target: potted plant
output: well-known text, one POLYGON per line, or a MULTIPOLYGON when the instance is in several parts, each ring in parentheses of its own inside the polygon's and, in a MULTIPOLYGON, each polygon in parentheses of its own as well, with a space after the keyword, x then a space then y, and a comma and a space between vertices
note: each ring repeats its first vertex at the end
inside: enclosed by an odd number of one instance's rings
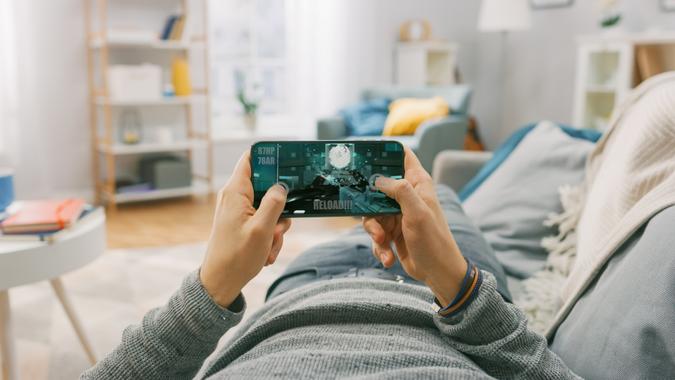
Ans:
POLYGON ((247 128, 252 131, 255 131, 257 124, 257 112, 260 100, 259 91, 259 86, 256 82, 251 83, 250 89, 247 86, 245 73, 238 71, 236 73, 236 87, 237 99, 242 106, 244 113, 244 123, 247 128))
POLYGON ((601 13, 600 24, 601 28, 606 29, 613 28, 620 24, 622 18, 622 14, 619 5, 619 0, 600 0, 600 5, 601 13))

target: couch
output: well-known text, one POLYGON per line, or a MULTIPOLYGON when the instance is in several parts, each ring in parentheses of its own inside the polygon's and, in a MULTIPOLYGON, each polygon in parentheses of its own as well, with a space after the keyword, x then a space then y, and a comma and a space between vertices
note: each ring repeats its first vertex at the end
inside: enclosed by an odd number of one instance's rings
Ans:
MULTIPOLYGON (((425 98, 440 96, 446 100, 451 110, 451 114, 446 117, 426 122, 418 128, 415 134, 411 136, 396 136, 392 138, 412 148, 415 152, 426 170, 431 171, 436 154, 446 149, 459 149, 463 147, 465 135, 468 128, 468 112, 472 90, 468 85, 453 85, 451 86, 427 87, 382 87, 365 90, 361 95, 361 100, 366 101, 379 98, 387 98, 394 99, 406 97, 419 98, 425 98)), ((341 117, 331 117, 318 120, 317 125, 317 137, 321 140, 338 140, 352 138, 357 138, 348 136, 348 129, 341 117)), ((369 139, 381 137, 360 137, 357 139, 369 139)))
MULTIPOLYGON (((675 275, 674 234, 672 228, 675 223, 675 206, 670 206, 655 214, 624 243, 604 266, 593 282, 573 305, 571 311, 549 338, 549 346, 577 375, 590 379, 643 378, 675 378, 675 275)), ((502 225, 504 236, 517 241, 516 230, 524 225, 523 220, 532 216, 520 211, 515 213, 512 194, 518 191, 525 194, 523 203, 530 203, 530 207, 540 207, 541 198, 551 197, 556 186, 551 185, 558 173, 540 173, 529 177, 525 171, 537 165, 533 160, 559 148, 537 147, 535 143, 530 150, 541 149, 524 160, 525 164, 521 168, 520 187, 501 187, 492 191, 496 213, 505 213, 508 219, 502 225), (548 196, 541 193, 548 186, 548 196), (495 197, 495 192, 505 195, 495 197)), ((445 150, 436 156, 432 175, 436 183, 454 188, 462 195, 471 184, 477 181, 504 151, 503 146, 493 153, 445 150)), ((463 196, 465 210, 484 233, 486 238, 507 270, 509 289, 516 300, 522 292, 523 280, 542 267, 546 257, 536 255, 519 255, 515 261, 503 242, 488 233, 498 224, 488 215, 476 211, 476 204, 468 205, 474 195, 463 196), (508 270, 507 263, 519 268, 508 270)), ((546 172, 558 164, 566 165, 568 170, 562 173, 570 178, 581 179, 584 174, 584 158, 597 136, 567 149, 557 151, 564 161, 549 157, 542 157, 546 172), (586 150, 570 160, 566 159, 579 150, 586 150)), ((500 170, 501 178, 496 178, 488 185, 484 182, 479 186, 493 186, 504 181, 504 172, 515 170, 512 164, 509 169, 495 169, 493 176, 500 170)), ((546 133, 557 133, 551 126, 546 133)), ((544 212, 558 212, 561 210, 544 210, 544 212)), ((480 196, 481 203, 488 198, 480 196)))

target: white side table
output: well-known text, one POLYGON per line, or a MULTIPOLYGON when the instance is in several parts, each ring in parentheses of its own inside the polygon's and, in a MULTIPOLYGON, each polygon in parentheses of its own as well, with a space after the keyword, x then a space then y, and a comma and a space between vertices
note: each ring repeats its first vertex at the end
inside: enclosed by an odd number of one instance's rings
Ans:
POLYGON ((49 280, 73 327, 92 365, 96 360, 93 350, 68 298, 59 276, 82 267, 95 259, 104 252, 106 243, 105 228, 105 213, 99 208, 69 231, 62 233, 52 242, 0 242, 0 358, 3 380, 13 380, 18 377, 16 363, 9 297, 10 288, 40 281, 49 280))

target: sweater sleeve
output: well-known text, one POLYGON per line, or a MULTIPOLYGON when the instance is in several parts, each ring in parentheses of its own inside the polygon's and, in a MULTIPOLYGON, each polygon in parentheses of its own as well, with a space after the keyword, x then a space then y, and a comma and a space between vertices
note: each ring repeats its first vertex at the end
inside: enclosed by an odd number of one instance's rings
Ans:
POLYGON ((504 301, 496 289, 496 281, 492 274, 483 271, 484 279, 473 302, 462 312, 451 317, 443 317, 437 314, 434 318, 435 324, 448 339, 451 346, 469 357, 491 376, 502 379, 524 378, 533 379, 574 379, 579 378, 563 362, 556 354, 549 350, 546 339, 542 336, 527 328, 526 316, 515 306, 504 301))
POLYGON ((200 281, 197 270, 186 277, 178 291, 174 293, 166 305, 149 311, 144 317, 141 324, 127 327, 123 333, 122 340, 118 347, 93 367, 82 374, 80 379, 192 379, 208 356, 215 348, 219 339, 226 331, 240 322, 245 310, 245 302, 241 294, 229 309, 224 309, 215 304, 207 294, 200 281))

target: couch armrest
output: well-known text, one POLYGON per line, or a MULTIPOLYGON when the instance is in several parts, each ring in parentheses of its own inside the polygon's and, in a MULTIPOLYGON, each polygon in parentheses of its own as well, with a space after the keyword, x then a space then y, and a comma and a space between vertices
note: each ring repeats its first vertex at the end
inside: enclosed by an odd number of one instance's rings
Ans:
POLYGON ((328 118, 322 118, 317 121, 317 138, 320 140, 328 140, 341 139, 347 137, 347 129, 345 124, 342 118, 338 117, 332 117, 328 118))
POLYGON ((434 162, 432 176, 435 183, 447 185, 458 192, 467 182, 473 178, 482 167, 492 156, 492 152, 458 151, 460 150, 446 150, 437 155, 434 162))
POLYGON ((415 135, 418 141, 417 146, 415 150, 421 163, 426 170, 431 172, 436 155, 445 150, 458 150, 463 148, 464 141, 468 126, 468 120, 466 116, 462 115, 452 115, 439 119, 435 119, 424 123, 416 130, 415 135))

